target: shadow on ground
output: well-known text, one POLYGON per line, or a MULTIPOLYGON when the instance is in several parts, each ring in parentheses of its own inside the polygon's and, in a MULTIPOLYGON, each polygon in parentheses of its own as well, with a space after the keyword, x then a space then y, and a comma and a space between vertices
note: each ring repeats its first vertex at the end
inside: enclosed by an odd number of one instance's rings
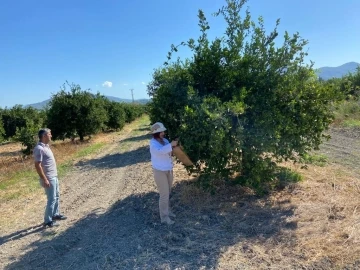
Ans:
POLYGON ((149 147, 145 146, 136 149, 136 150, 129 151, 121 153, 111 154, 105 156, 97 159, 93 159, 85 161, 80 161, 75 164, 75 166, 80 166, 84 168, 95 168, 110 169, 124 167, 135 164, 150 161, 150 156, 149 147))
POLYGON ((0 237, 0 246, 5 243, 11 241, 17 240, 29 235, 35 233, 42 231, 45 228, 42 223, 35 226, 30 227, 26 229, 20 230, 18 231, 5 236, 0 237))
POLYGON ((148 131, 150 134, 150 128, 151 130, 150 126, 146 125, 144 125, 136 130, 141 131, 148 131))
POLYGON ((29 269, 168 269, 215 269, 222 253, 229 247, 239 242, 243 243, 242 250, 244 257, 248 254, 250 262, 254 255, 251 243, 271 242, 278 243, 283 235, 296 229, 296 224, 286 221, 287 217, 293 215, 294 209, 290 207, 264 205, 264 199, 242 193, 238 189, 232 192, 225 188, 213 196, 198 189, 191 182, 181 181, 173 189, 171 201, 174 211, 177 215, 175 225, 167 226, 159 223, 158 210, 158 194, 154 192, 132 195, 116 203, 105 213, 95 211, 79 221, 61 234, 35 242, 26 247, 27 252, 15 262, 4 268, 8 270, 29 269))
POLYGON ((1 156, 6 157, 11 157, 22 156, 22 152, 19 150, 14 151, 2 152, 0 154, 0 158, 1 156))
POLYGON ((129 142, 137 142, 145 140, 149 140, 149 142, 152 137, 150 136, 152 135, 146 134, 138 136, 128 138, 120 141, 120 143, 129 142))

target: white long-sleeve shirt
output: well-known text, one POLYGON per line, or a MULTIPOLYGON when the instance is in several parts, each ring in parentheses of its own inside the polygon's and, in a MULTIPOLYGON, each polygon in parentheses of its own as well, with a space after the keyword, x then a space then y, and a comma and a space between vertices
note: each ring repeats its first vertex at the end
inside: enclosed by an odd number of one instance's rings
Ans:
POLYGON ((157 170, 164 171, 168 171, 173 169, 173 162, 171 154, 172 152, 172 147, 168 140, 164 138, 165 145, 163 145, 155 139, 154 138, 150 140, 150 147, 151 159, 152 167, 157 170))

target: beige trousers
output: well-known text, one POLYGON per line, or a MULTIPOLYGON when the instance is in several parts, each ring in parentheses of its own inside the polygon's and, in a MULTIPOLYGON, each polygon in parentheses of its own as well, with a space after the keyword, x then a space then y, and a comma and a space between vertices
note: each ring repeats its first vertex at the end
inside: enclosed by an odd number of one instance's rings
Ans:
POLYGON ((155 182, 158 188, 160 196, 159 201, 159 208, 161 222, 162 221, 169 217, 170 207, 169 197, 171 190, 171 189, 173 182, 173 171, 161 171, 154 169, 153 170, 155 182))

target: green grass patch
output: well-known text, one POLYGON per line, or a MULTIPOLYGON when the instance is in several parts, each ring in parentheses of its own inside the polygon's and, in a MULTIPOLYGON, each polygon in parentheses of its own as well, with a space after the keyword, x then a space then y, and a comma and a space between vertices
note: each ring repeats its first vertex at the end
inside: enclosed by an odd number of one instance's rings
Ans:
POLYGON ((19 171, 15 173, 11 176, 9 180, 0 182, 0 188, 2 195, 0 198, 0 202, 16 199, 30 193, 35 191, 41 188, 38 176, 34 168, 34 171, 29 170, 19 171))
POLYGON ((355 128, 360 128, 360 120, 356 119, 348 119, 343 121, 343 125, 344 127, 355 128))
POLYGON ((97 152, 99 150, 104 146, 105 146, 105 143, 95 143, 97 144, 93 144, 80 150, 75 154, 74 158, 81 158, 97 152))
POLYGON ((144 131, 148 131, 149 134, 150 132, 150 120, 148 115, 143 115, 143 116, 139 118, 136 122, 137 122, 138 128, 133 130, 131 133, 132 137, 133 136, 139 135, 144 133, 144 131))
POLYGON ((283 167, 279 167, 275 173, 275 180, 276 178, 275 184, 273 187, 280 189, 284 189, 285 187, 299 182, 303 180, 303 176, 300 174, 291 170, 291 169, 283 167))
POLYGON ((340 126, 353 128, 355 127, 359 127, 360 125, 360 102, 355 100, 350 100, 352 101, 345 101, 337 105, 334 111, 335 119, 335 123, 339 124, 340 126))
POLYGON ((15 173, 11 176, 9 180, 0 182, 0 190, 5 190, 10 187, 16 185, 22 185, 25 183, 20 183, 19 184, 19 180, 21 180, 21 182, 26 179, 30 179, 36 177, 37 175, 34 168, 34 172, 29 170, 21 171, 15 173))
POLYGON ((327 163, 328 162, 328 158, 325 155, 321 154, 307 154, 302 158, 302 162, 306 164, 312 164, 318 166, 324 167, 327 163))
POLYGON ((280 167, 276 173, 276 177, 278 180, 279 181, 283 183, 296 183, 302 181, 303 179, 302 175, 298 173, 291 170, 292 169, 280 167))
MULTIPOLYGON (((137 127, 132 130, 128 136, 131 140, 131 138, 141 136, 148 134, 148 139, 149 141, 151 137, 150 132, 150 123, 149 116, 147 115, 143 115, 134 122, 135 123, 137 127)), ((134 143, 134 141, 138 141, 139 142, 145 140, 146 140, 146 135, 143 139, 139 140, 130 141, 132 140, 121 142, 120 147, 120 153, 128 152, 134 143)))
POLYGON ((62 163, 57 166, 58 174, 59 177, 61 177, 67 174, 72 168, 73 164, 71 160, 68 160, 62 163))

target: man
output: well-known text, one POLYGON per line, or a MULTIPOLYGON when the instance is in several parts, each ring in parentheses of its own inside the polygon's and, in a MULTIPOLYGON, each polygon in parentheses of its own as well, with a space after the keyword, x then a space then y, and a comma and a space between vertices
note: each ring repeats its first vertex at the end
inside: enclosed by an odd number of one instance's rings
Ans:
POLYGON ((38 174, 40 178, 40 184, 44 187, 47 198, 47 203, 45 211, 44 220, 44 226, 52 227, 60 225, 55 220, 64 220, 67 218, 59 213, 59 207, 59 186, 56 163, 53 153, 49 146, 49 141, 50 143, 52 137, 50 129, 45 128, 39 130, 38 135, 39 139, 39 143, 35 147, 33 153, 35 161, 35 167, 38 174))

